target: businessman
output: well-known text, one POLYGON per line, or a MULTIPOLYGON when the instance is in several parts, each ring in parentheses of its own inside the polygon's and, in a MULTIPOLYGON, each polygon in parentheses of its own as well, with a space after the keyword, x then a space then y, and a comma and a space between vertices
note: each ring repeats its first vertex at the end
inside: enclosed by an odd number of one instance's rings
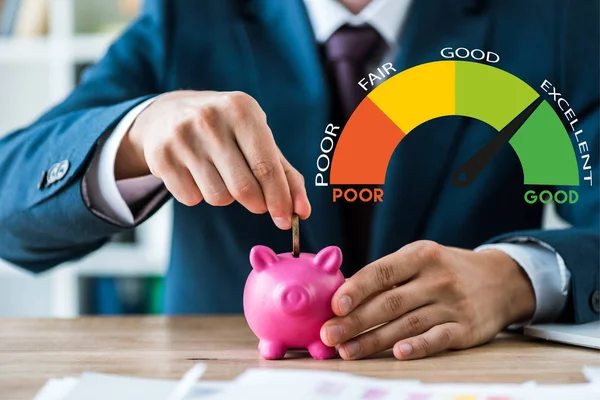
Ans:
POLYGON ((557 0, 454 0, 208 0, 147 0, 141 13, 67 99, 27 127, 0 139, 0 257, 26 269, 39 273, 63 262, 83 256, 102 246, 110 235, 140 225, 170 198, 175 198, 172 252, 166 283, 167 313, 241 313, 243 287, 250 268, 247 256, 252 245, 267 244, 278 252, 290 251, 288 231, 294 211, 303 219, 302 249, 313 253, 332 243, 341 247, 345 256, 343 271, 348 279, 331 300, 336 317, 324 324, 320 336, 328 346, 338 345, 343 359, 358 359, 391 348, 398 359, 407 360, 485 343, 506 327, 546 321, 585 322, 599 317, 599 194, 596 187, 580 185, 578 203, 557 205, 559 213, 573 225, 567 230, 541 230, 542 206, 525 203, 521 164, 507 145, 468 188, 456 188, 450 174, 497 133, 480 122, 458 117, 430 121, 397 148, 387 172, 384 202, 371 207, 342 207, 303 176, 314 176, 322 132, 327 123, 343 124, 364 96, 357 82, 369 71, 389 60, 400 70, 440 59, 440 49, 447 47, 491 50, 501 56, 501 67, 536 88, 546 79, 555 85, 577 113, 589 146, 593 176, 599 176, 598 3, 557 0))

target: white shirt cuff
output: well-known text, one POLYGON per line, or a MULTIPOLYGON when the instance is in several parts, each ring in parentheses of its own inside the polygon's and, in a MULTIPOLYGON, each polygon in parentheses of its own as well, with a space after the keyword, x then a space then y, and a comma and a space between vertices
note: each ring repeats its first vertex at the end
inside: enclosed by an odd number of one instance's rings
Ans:
POLYGON ((124 180, 116 181, 114 171, 115 161, 120 144, 139 114, 147 108, 158 96, 147 100, 134 108, 121 120, 112 132, 99 141, 96 153, 84 178, 86 182, 87 198, 90 207, 101 214, 121 224, 129 226, 134 225, 134 217, 129 205, 147 196, 161 185, 162 181, 152 175, 124 180))
POLYGON ((536 296, 536 308, 533 318, 529 323, 535 323, 554 322, 562 312, 567 300, 571 276, 561 256, 550 246, 534 238, 526 237, 516 237, 507 240, 512 243, 489 244, 478 247, 475 251, 494 249, 505 253, 520 265, 531 281, 536 296))

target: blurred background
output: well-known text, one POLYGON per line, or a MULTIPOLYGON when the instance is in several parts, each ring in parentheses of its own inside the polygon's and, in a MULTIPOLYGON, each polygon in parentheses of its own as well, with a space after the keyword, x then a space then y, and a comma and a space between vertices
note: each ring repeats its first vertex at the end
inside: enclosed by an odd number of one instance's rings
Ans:
MULTIPOLYGON (((142 0, 0 0, 0 136, 26 125, 47 109, 65 97, 76 85, 83 70, 102 56, 110 44, 136 15, 142 0)), ((0 317, 71 317, 86 315, 155 314, 162 312, 162 282, 168 259, 171 228, 171 210, 168 204, 159 213, 133 232, 113 238, 110 243, 99 251, 81 260, 69 263, 37 276, 26 273, 0 260, 0 317)), ((545 227, 565 227, 564 223, 556 217, 553 208, 547 208, 545 227)))
MULTIPOLYGON (((110 44, 137 14, 141 0, 0 0, 0 136, 28 124, 52 105, 65 97, 76 85, 83 70, 102 56, 110 44)), ((0 260, 0 317, 14 316, 25 317, 69 317, 94 314, 153 314, 162 312, 162 279, 168 259, 171 224, 170 210, 168 206, 140 228, 130 233, 113 238, 110 243, 98 252, 82 260, 64 265, 39 276, 28 274, 0 260)))

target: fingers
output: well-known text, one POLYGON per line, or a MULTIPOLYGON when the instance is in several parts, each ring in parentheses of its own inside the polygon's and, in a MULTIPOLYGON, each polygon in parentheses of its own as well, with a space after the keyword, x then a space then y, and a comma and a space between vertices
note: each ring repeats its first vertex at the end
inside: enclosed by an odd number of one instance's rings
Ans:
POLYGON ((201 193, 195 182, 193 177, 187 168, 179 163, 172 150, 167 148, 163 148, 156 150, 153 153, 152 161, 148 163, 148 168, 153 175, 162 180, 169 192, 174 196, 177 201, 188 206, 194 206, 201 202, 203 198, 201 193))
POLYGON ((337 316, 345 316, 375 293, 389 289, 394 285, 401 284, 411 279, 423 268, 427 265, 439 262, 440 255, 442 246, 434 242, 426 241, 419 241, 406 246, 396 252, 382 258, 366 266, 349 279, 337 290, 332 299, 332 309, 337 316))
POLYGON ((196 163, 195 167, 189 169, 201 193, 204 200, 209 204, 215 206, 225 206, 231 204, 234 200, 227 186, 221 177, 214 165, 205 160, 204 162, 196 163))
POLYGON ((449 321, 450 313, 438 306, 430 305, 410 312, 400 318, 372 330, 364 333, 345 343, 340 346, 339 350, 341 357, 348 360, 364 358, 391 348, 398 340, 413 337, 421 334, 427 331, 436 325, 443 324, 449 321))
POLYGON ((425 282, 412 281, 406 284, 384 292, 363 303, 346 316, 333 318, 325 323, 321 330, 321 338, 326 345, 333 346, 343 343, 357 335, 373 327, 389 321, 393 321, 411 311, 431 303, 431 287, 425 282))
POLYGON ((434 326, 423 334, 400 341, 394 345, 393 352, 395 357, 401 360, 409 360, 422 358, 436 354, 446 350, 461 346, 461 337, 463 333, 459 324, 453 322, 434 326))
POLYGON ((304 177, 292 166, 282 154, 280 154, 281 161, 290 189, 293 205, 294 213, 298 214, 301 219, 307 219, 311 213, 311 206, 307 196, 304 177))
POLYGON ((337 290, 332 299, 332 309, 337 316, 345 316, 373 294, 390 288, 399 280, 400 268, 395 268, 394 253, 366 266, 350 278, 337 290))
POLYGON ((232 124, 236 141, 240 150, 244 156, 250 169, 261 187, 267 208, 276 226, 282 229, 290 229, 293 210, 291 191, 279 155, 279 150, 276 145, 271 131, 266 122, 266 117, 254 99, 247 95, 239 93, 230 94, 229 114, 233 120, 232 124))
POLYGON ((176 200, 185 205, 190 206, 196 205, 202 201, 203 197, 190 172, 185 168, 176 166, 172 166, 162 171, 160 176, 168 191, 174 196, 176 200))
MULTIPOLYGON (((220 157, 213 157, 214 164, 219 174, 219 178, 224 184, 231 197, 237 201, 254 214, 262 214, 267 212, 267 208, 260 185, 249 169, 245 159, 235 144, 233 143, 220 150, 220 157)), ((218 178, 214 176, 215 181, 218 178)))
POLYGON ((220 119, 217 112, 211 109, 203 111, 202 116, 203 120, 197 127, 201 133, 201 138, 192 132, 182 133, 177 153, 189 169, 205 201, 214 206, 226 206, 236 200, 253 213, 261 214, 267 211, 265 203, 260 186, 249 169, 247 164, 227 126, 220 119))
POLYGON ((258 103, 250 96, 240 92, 225 93, 180 91, 167 94, 156 101, 150 111, 141 114, 131 132, 133 150, 121 152, 127 154, 138 151, 144 154, 146 166, 153 174, 162 179, 175 198, 186 205, 195 205, 204 199, 211 205, 221 206, 230 204, 235 200, 254 213, 261 214, 268 211, 276 225, 282 229, 289 229, 294 211, 303 219, 309 218, 311 211, 302 175, 284 158, 276 144, 263 111, 258 103))

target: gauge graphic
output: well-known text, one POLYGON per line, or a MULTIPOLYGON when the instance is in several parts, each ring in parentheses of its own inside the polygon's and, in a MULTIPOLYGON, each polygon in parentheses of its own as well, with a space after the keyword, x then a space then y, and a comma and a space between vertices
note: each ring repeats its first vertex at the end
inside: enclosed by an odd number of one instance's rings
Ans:
POLYGON ((452 182, 459 187, 469 186, 503 146, 507 143, 514 149, 523 169, 524 185, 578 186, 580 182, 576 155, 568 133, 560 118, 549 103, 545 100, 529 85, 515 76, 496 67, 469 61, 438 61, 417 66, 399 73, 376 88, 364 99, 354 112, 340 136, 332 158, 330 185, 383 185, 392 154, 403 138, 421 124, 440 117, 453 116, 469 117, 485 122, 499 132, 492 140, 452 173, 452 182))

